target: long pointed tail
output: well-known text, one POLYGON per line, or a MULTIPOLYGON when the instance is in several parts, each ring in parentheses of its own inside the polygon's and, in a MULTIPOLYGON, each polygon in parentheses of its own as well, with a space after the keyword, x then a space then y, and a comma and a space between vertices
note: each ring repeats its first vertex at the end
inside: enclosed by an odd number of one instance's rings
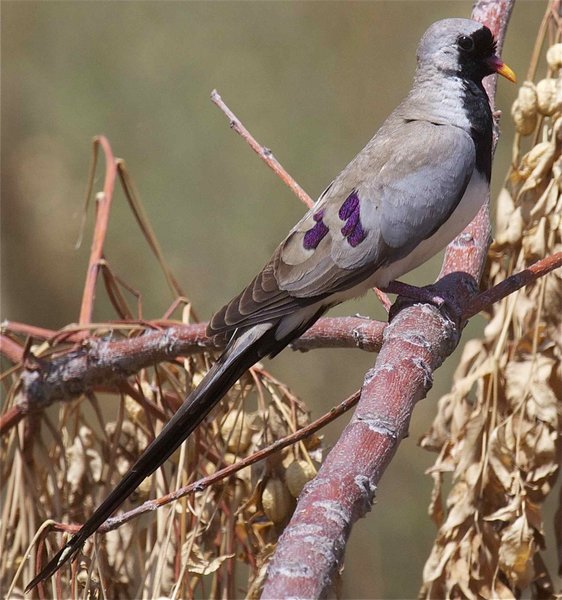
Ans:
POLYGON ((187 438, 242 374, 260 359, 278 349, 280 342, 275 340, 271 323, 256 326, 242 334, 229 345, 223 354, 158 435, 149 445, 127 473, 81 528, 26 587, 27 592, 52 575, 64 564, 76 555, 88 537, 93 534, 108 517, 117 509, 145 478, 154 472, 187 438))

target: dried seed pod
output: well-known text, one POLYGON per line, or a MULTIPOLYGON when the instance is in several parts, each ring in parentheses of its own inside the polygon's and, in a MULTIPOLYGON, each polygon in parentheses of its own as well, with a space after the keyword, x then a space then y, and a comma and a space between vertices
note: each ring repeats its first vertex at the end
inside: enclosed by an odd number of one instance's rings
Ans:
POLYGON ((280 524, 284 522, 290 514, 293 506, 294 501, 284 483, 278 478, 270 478, 263 491, 261 500, 263 509, 265 514, 273 523, 280 524))
MULTIPOLYGON (((150 475, 143 480, 136 489, 137 497, 148 498, 150 494, 152 489, 154 476, 150 475)), ((178 506, 180 505, 178 502, 178 506)))
POLYGON ((201 383, 203 379, 205 374, 199 371, 198 371, 194 373, 193 373, 192 377, 192 381, 191 381, 193 389, 197 387, 201 383))
POLYGON ((525 117, 533 117, 537 112, 537 94, 534 83, 530 81, 525 81, 519 89, 517 101, 518 101, 518 105, 522 113, 525 117))
POLYGON ((224 464, 228 466, 236 463, 238 459, 237 455, 230 452, 226 452, 225 454, 224 452, 223 458, 224 464))
POLYGON ((92 589, 92 586, 97 587, 99 583, 98 575, 95 569, 91 571, 91 560, 87 557, 83 556, 80 561, 78 568, 78 572, 76 576, 76 581, 80 587, 84 587, 89 584, 92 589))
POLYGON ((497 230, 496 241, 499 243, 504 243, 499 240, 500 234, 508 228, 511 216, 516 207, 510 192, 506 188, 502 188, 498 196, 497 202, 496 219, 496 232, 497 230))
POLYGON ((250 495, 249 490, 249 486, 246 485, 246 482, 240 479, 236 478, 233 486, 230 486, 231 500, 231 507, 238 507, 244 504, 248 501, 250 495))
POLYGON ((547 220, 544 216, 539 221, 538 225, 534 231, 525 238, 523 247, 525 251, 525 255, 527 259, 534 259, 534 260, 542 258, 546 255, 547 220))
POLYGON ((251 437, 253 433, 248 419, 244 411, 231 411, 226 417, 221 427, 221 435, 225 442, 229 451, 234 452, 244 452, 249 446, 251 441, 251 437))
POLYGON ((540 166, 540 173, 544 176, 548 170, 549 172, 552 158, 554 157, 555 149, 554 145, 550 141, 537 143, 521 160, 521 163, 519 167, 519 174, 523 179, 527 179, 534 175, 536 180, 539 174, 534 172, 540 166))
POLYGON ((86 586, 89 580, 89 577, 88 570, 84 569, 82 569, 77 574, 75 579, 77 584, 82 588, 86 586))
MULTIPOLYGON (((525 224, 522 214, 521 207, 518 207, 514 210, 501 216, 501 205, 499 202, 497 213, 498 217, 498 221, 496 237, 496 243, 501 246, 505 244, 511 245, 515 245, 520 242, 525 224), (499 225, 501 219, 501 228, 499 225)), ((503 190, 504 191, 509 195, 509 191, 503 190)), ((511 196, 508 197, 512 202, 511 196)), ((499 198, 502 198, 501 192, 499 198)))
POLYGON ((562 108, 562 87, 559 81, 551 78, 545 78, 537 83, 536 90, 538 109, 543 115, 550 116, 562 108))
POLYGON ((285 480, 288 488, 291 494, 294 498, 297 498, 306 484, 315 477, 316 471, 312 465, 306 460, 300 460, 296 461, 293 461, 288 467, 285 474, 285 480))
POLYGON ((537 113, 535 113, 531 116, 526 116, 521 109, 518 98, 516 99, 512 106, 511 113, 515 126, 517 132, 524 136, 529 135, 534 131, 537 123, 537 113))
POLYGON ((517 208, 513 213, 510 220, 509 225, 505 232, 504 237, 506 242, 510 245, 516 245, 522 239, 523 231, 525 226, 525 222, 523 218, 522 213, 521 207, 517 207, 517 208))
MULTIPOLYGON (((139 402, 129 395, 125 395, 125 409, 128 416, 131 421, 136 424, 146 424, 146 408, 142 406, 139 402)), ((140 385, 143 396, 151 401, 155 401, 155 393, 148 381, 142 380, 140 385)))
POLYGON ((558 43, 551 46, 548 50, 546 54, 547 63, 551 69, 555 70, 559 69, 562 65, 562 43, 558 43))

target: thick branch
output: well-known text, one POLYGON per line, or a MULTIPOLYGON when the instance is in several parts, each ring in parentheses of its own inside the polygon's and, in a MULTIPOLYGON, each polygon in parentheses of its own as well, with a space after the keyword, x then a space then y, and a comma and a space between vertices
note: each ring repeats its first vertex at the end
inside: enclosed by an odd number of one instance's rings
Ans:
MULTIPOLYGON (((205 333, 206 323, 171 327, 161 331, 154 331, 135 337, 118 340, 87 339, 81 348, 61 355, 48 361, 28 362, 22 376, 22 399, 19 405, 21 412, 35 411, 59 400, 70 400, 92 389, 95 385, 118 383, 141 369, 163 361, 170 361, 178 357, 216 348, 205 333)), ((309 350, 317 348, 359 348, 369 351, 377 351, 380 347, 385 323, 358 317, 322 318, 300 338, 293 343, 294 349, 309 350)), ((9 323, 4 326, 9 329, 9 323)))
POLYGON ((305 488, 291 522, 280 539, 275 556, 268 572, 268 579, 263 594, 263 598, 315 598, 323 596, 342 561, 346 543, 353 523, 370 509, 380 477, 390 462, 402 438, 407 434, 411 413, 416 402, 424 397, 432 382, 432 373, 455 347, 459 334, 455 327, 444 319, 435 308, 417 305, 399 313, 385 331, 385 340, 374 368, 366 374, 360 401, 352 420, 323 464, 316 478, 305 488))

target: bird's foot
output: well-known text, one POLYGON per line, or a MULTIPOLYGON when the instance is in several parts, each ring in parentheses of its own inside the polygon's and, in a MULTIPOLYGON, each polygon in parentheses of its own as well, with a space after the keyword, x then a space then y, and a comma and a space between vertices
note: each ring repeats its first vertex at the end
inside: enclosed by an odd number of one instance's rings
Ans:
POLYGON ((456 299, 440 290, 433 285, 422 287, 415 286, 398 281, 392 281, 382 290, 386 293, 390 293, 397 294, 399 297, 392 307, 389 313, 389 320, 393 318, 396 313, 405 303, 418 302, 428 303, 433 305, 443 312, 452 320, 456 322, 460 322, 462 317, 462 308, 456 299))

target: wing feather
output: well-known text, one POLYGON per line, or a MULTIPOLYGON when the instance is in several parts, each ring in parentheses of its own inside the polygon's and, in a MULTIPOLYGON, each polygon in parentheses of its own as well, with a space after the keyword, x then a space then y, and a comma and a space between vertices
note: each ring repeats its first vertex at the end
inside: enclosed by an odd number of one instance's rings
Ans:
POLYGON ((475 155, 474 144, 467 132, 457 127, 421 121, 407 121, 396 116, 389 119, 365 148, 332 183, 314 206, 297 224, 277 249, 265 267, 241 293, 213 316, 208 329, 209 335, 223 335, 235 329, 277 319, 332 295, 354 287, 369 278, 380 267, 401 259, 445 222, 460 202, 474 168, 475 155), (350 226, 359 224, 362 234, 357 244, 351 239, 349 218, 355 219, 350 226), (342 211, 342 206, 353 194, 358 198, 353 207, 356 212, 342 211))

